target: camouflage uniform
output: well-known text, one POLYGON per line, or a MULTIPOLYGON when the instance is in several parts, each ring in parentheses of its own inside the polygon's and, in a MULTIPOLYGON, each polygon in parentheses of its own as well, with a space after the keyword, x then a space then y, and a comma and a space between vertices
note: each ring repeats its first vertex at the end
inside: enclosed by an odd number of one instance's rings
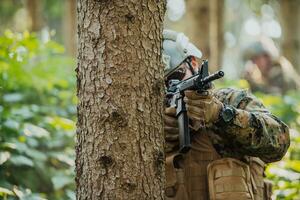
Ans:
MULTIPOLYGON (((260 41, 257 41, 251 44, 244 50, 243 57, 246 62, 244 75, 242 76, 249 82, 252 92, 275 93, 280 94, 284 94, 287 90, 292 89, 300 89, 300 77, 290 62, 283 56, 279 56, 279 52, 275 45, 273 41, 268 38, 265 38, 260 41), (256 64, 252 62, 253 58, 255 61, 255 58, 263 55, 267 56, 268 60, 270 59, 269 69, 267 72, 263 73, 256 64)), ((261 66, 263 68, 267 66, 261 66)))
MULTIPOLYGON (((171 107, 166 108, 164 119, 165 123, 166 155, 166 187, 165 192, 167 200, 202 200, 211 199, 234 200, 249 199, 254 200, 271 199, 269 183, 264 182, 264 162, 271 162, 279 160, 283 157, 289 146, 289 130, 286 125, 266 110, 262 104, 253 96, 243 90, 221 89, 201 94, 195 91, 185 91, 185 96, 183 100, 186 104, 187 114, 190 120, 191 138, 191 149, 184 155, 178 153, 179 148, 178 131, 178 122, 175 117, 175 108, 171 107)), ((165 64, 165 76, 174 79, 184 80, 195 71, 199 70, 199 66, 195 58, 201 58, 201 51, 191 43, 184 34, 169 30, 164 30, 163 37, 163 60, 165 64)))
POLYGON ((262 74, 258 67, 253 63, 249 61, 246 65, 245 72, 243 76, 248 81, 250 85, 251 91, 256 92, 283 94, 287 91, 291 89, 300 89, 300 77, 294 69, 290 62, 285 58, 281 57, 278 61, 274 62, 270 70, 267 75, 262 74))
POLYGON ((174 161, 174 156, 178 150, 178 141, 169 140, 170 137, 166 136, 166 174, 167 178, 166 191, 167 199, 254 199, 269 199, 267 184, 263 183, 264 162, 272 162, 280 160, 285 154, 289 146, 289 129, 283 122, 266 110, 266 109, 260 101, 246 91, 227 88, 214 91, 214 96, 225 105, 229 106, 234 110, 235 116, 229 123, 225 123, 217 122, 210 128, 192 131, 192 149, 176 164, 174 161), (242 183, 249 186, 243 188, 238 180, 235 179, 238 177, 243 178, 242 183), (222 164, 217 161, 223 158, 222 164), (230 167, 226 167, 226 163, 230 163, 230 167), (229 180, 227 176, 235 177, 229 180), (251 176, 247 176, 249 169, 251 176), (224 171, 217 171, 222 168, 224 171), (236 160, 230 159, 235 158, 236 160))

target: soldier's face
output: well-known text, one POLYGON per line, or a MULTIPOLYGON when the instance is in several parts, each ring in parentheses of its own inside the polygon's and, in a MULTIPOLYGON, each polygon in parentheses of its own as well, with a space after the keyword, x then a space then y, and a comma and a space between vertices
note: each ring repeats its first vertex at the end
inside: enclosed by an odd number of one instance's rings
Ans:
POLYGON ((263 55, 259 55, 255 57, 253 61, 254 61, 254 62, 262 72, 262 73, 266 73, 271 67, 272 66, 272 62, 271 57, 267 54, 261 54, 263 55))
MULTIPOLYGON (((192 76, 193 74, 192 70, 191 72, 189 65, 187 64, 189 63, 183 62, 178 68, 177 70, 173 72, 168 76, 167 80, 165 80, 166 85, 168 85, 169 81, 173 79, 180 80, 184 80, 192 76)), ((198 72, 199 65, 195 58, 192 58, 191 64, 193 68, 194 72, 198 72)))
MULTIPOLYGON (((185 63, 181 64, 185 66, 181 66, 186 68, 185 72, 186 71, 185 75, 182 80, 183 80, 187 79, 193 75, 193 74, 189 67, 187 63, 185 63)), ((198 61, 197 63, 196 59, 192 59, 191 65, 192 65, 194 72, 198 72, 199 66, 198 61)))

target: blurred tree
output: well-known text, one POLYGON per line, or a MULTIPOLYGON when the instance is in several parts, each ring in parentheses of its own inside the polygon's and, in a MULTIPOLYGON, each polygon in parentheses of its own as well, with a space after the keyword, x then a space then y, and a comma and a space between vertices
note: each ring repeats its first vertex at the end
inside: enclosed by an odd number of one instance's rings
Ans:
POLYGON ((222 61, 222 57, 224 46, 224 16, 224 0, 210 0, 210 14, 209 29, 210 35, 209 40, 210 54, 210 65, 214 72, 216 70, 221 67, 222 61))
POLYGON ((17 10, 19 10, 23 5, 21 1, 19 0, 1 0, 0 13, 0 32, 1 32, 9 27, 13 27, 12 20, 13 22, 13 18, 17 10))
POLYGON ((66 51, 66 53, 72 56, 75 56, 76 54, 76 39, 77 41, 76 34, 76 0, 65 0, 65 4, 64 7, 65 11, 63 27, 64 31, 63 37, 64 35, 64 40, 66 51))
POLYGON ((300 0, 281 0, 280 2, 281 20, 281 24, 283 28, 283 36, 282 47, 283 55, 287 57, 292 63, 298 72, 300 72, 300 56, 299 58, 300 50, 300 0))
POLYGON ((210 20, 210 1, 208 0, 201 1, 195 0, 186 0, 187 4, 186 18, 187 22, 186 25, 186 33, 190 38, 190 40, 194 42, 196 46, 200 48, 204 56, 208 58, 210 55, 209 42, 210 32, 209 28, 210 20))
POLYGON ((43 0, 43 13, 45 20, 46 25, 47 23, 47 28, 54 33, 55 33, 54 36, 55 40, 65 44, 64 39, 64 26, 63 22, 64 16, 68 15, 67 10, 65 5, 66 0, 62 1, 63 0, 50 0, 52 1, 47 0, 43 0))
POLYGON ((111 1, 79 0, 78 5, 78 32, 79 36, 78 43, 78 58, 77 79, 79 104, 78 111, 76 158, 76 169, 77 199, 163 199, 164 178, 163 133, 162 119, 163 105, 163 67, 161 61, 161 40, 163 19, 165 7, 165 1, 135 0, 125 1, 121 0, 111 1))
POLYGON ((42 11, 43 9, 41 0, 27 0, 25 1, 26 5, 25 6, 27 11, 28 21, 29 30, 32 31, 36 32, 41 30, 43 26, 43 18, 42 11))
POLYGON ((213 71, 218 69, 222 61, 223 43, 223 39, 224 35, 223 26, 224 4, 224 0, 186 0, 186 12, 184 16, 178 22, 172 23, 171 21, 167 21, 166 27, 169 28, 184 32, 196 46, 200 48, 203 54, 203 58, 207 59, 208 58, 210 62, 210 69, 213 71))

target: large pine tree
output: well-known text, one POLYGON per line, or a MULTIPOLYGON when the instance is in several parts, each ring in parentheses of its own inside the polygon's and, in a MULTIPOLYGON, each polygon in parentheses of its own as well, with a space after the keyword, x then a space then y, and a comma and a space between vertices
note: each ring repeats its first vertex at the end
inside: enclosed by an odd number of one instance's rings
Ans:
POLYGON ((163 111, 163 67, 161 61, 161 49, 163 22, 166 1, 134 0, 78 0, 78 65, 77 69, 78 105, 77 139, 76 152, 76 181, 77 187, 76 192, 78 200, 109 199, 163 199, 164 178, 163 135, 162 115, 163 111))

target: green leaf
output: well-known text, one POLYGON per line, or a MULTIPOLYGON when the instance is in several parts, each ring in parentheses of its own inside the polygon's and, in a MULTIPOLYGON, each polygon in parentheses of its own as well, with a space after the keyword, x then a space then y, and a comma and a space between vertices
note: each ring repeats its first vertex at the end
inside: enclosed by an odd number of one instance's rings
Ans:
POLYGON ((19 93, 9 93, 11 94, 7 94, 3 95, 3 99, 6 103, 7 102, 11 103, 21 101, 23 97, 23 95, 19 93))
POLYGON ((28 148, 26 151, 26 155, 32 158, 36 161, 41 162, 41 161, 43 162, 47 160, 47 158, 46 154, 41 152, 37 150, 28 148))
POLYGON ((70 200, 76 200, 76 195, 74 191, 68 190, 67 189, 66 194, 70 200))
POLYGON ((53 127, 60 128, 66 130, 75 130, 75 122, 74 122, 71 120, 61 117, 55 116, 57 117, 49 117, 46 119, 48 123, 52 125, 53 127))
POLYGON ((1 165, 7 161, 10 157, 11 156, 10 152, 4 151, 6 152, 0 152, 0 165, 1 165))
POLYGON ((17 147, 15 143, 9 142, 3 142, 5 143, 0 143, 0 147, 3 149, 15 150, 17 147))
MULTIPOLYGON (((300 172, 300 160, 288 160, 285 164, 287 165, 284 167, 289 168, 290 168, 294 170, 295 171, 300 172)), ((299 177, 300 179, 300 176, 299 177)))
POLYGON ((12 143, 8 143, 10 144, 10 147, 14 147, 11 149, 14 149, 18 151, 20 153, 25 153, 28 149, 29 148, 26 143, 21 142, 17 141, 14 141, 13 146, 12 143))
POLYGON ((43 128, 36 126, 32 124, 26 123, 24 126, 24 133, 26 136, 33 137, 41 138, 44 137, 49 138, 50 134, 48 131, 43 128))
POLYGON ((11 196, 15 196, 15 195, 11 190, 1 187, 0 188, 0 196, 10 195, 11 196))
POLYGON ((67 185, 73 182, 74 181, 73 178, 72 178, 68 176, 67 176, 59 175, 61 176, 56 176, 51 178, 51 180, 55 189, 57 190, 62 188, 67 185))
POLYGON ((27 157, 20 155, 16 156, 12 156, 10 160, 10 163, 11 161, 14 165, 19 166, 26 166, 33 167, 34 165, 33 161, 27 157))
POLYGON ((32 193, 30 189, 25 189, 25 190, 21 188, 20 189, 16 187, 14 187, 13 190, 16 195, 19 199, 20 200, 48 200, 44 198, 43 199, 42 194, 32 193))
POLYGON ((11 114, 13 115, 20 116, 25 119, 31 118, 33 117, 33 113, 30 110, 28 106, 24 106, 20 108, 14 108, 11 110, 11 114))
POLYGON ((19 129, 20 126, 18 121, 10 119, 8 119, 2 124, 8 128, 16 130, 19 129))
POLYGON ((75 164, 74 159, 69 157, 70 156, 68 156, 64 154, 60 154, 55 157, 58 159, 58 160, 67 164, 70 166, 74 166, 75 164))

